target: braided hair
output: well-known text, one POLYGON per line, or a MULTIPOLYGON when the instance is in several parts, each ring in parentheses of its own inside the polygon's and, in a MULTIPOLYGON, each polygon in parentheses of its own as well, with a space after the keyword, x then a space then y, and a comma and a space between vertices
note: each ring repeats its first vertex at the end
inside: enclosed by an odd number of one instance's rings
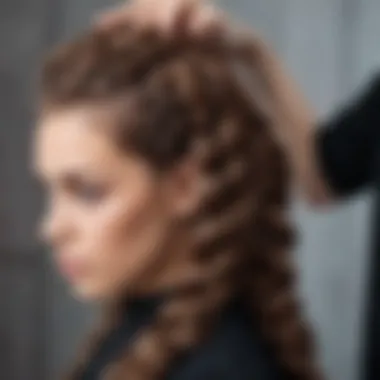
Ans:
MULTIPOLYGON (((201 175, 208 182, 201 203, 189 220, 194 246, 193 259, 201 263, 204 270, 199 282, 173 290, 171 295, 159 308, 152 323, 141 330, 119 359, 109 365, 104 373, 104 380, 122 380, 125 373, 135 380, 155 380, 164 378, 174 359, 206 339, 218 314, 232 297, 242 297, 252 312, 252 318, 259 321, 264 335, 274 348, 279 362, 292 380, 316 380, 322 378, 314 361, 313 343, 296 295, 294 270, 289 252, 294 238, 287 217, 289 178, 286 160, 280 147, 270 133, 273 123, 279 123, 275 102, 271 98, 271 87, 261 55, 262 44, 248 38, 230 42, 216 36, 192 37, 183 35, 164 37, 153 28, 143 30, 129 22, 105 30, 93 30, 75 41, 60 47, 48 57, 43 71, 42 88, 43 107, 63 107, 81 103, 122 101, 133 99, 133 118, 121 105, 114 142, 124 149, 133 149, 155 169, 162 171, 169 170, 178 162, 193 154, 198 158, 201 175), (244 88, 241 78, 242 74, 255 79, 253 96, 244 88)), ((118 306, 114 305, 104 322, 92 335, 89 346, 79 358, 67 380, 76 380, 106 334, 118 322, 118 306)))

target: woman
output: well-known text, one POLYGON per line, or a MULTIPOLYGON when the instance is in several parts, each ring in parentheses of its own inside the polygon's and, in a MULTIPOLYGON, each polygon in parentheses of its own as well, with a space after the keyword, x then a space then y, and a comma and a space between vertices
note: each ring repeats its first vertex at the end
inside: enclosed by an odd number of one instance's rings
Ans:
MULTIPOLYGON (((286 216, 288 181, 286 163, 269 130, 278 122, 289 122, 274 97, 276 84, 265 65, 265 50, 260 42, 243 36, 230 39, 211 28, 196 36, 179 33, 163 33, 151 23, 141 24, 134 11, 141 9, 137 3, 128 17, 92 30, 82 37, 58 49, 49 57, 44 68, 42 86, 42 111, 36 133, 35 158, 36 170, 47 186, 49 199, 43 230, 44 237, 53 246, 58 265, 77 296, 87 301, 100 302, 104 307, 103 321, 93 335, 68 379, 105 380, 131 379, 136 380, 210 380, 214 379, 303 380, 321 379, 314 362, 312 344, 294 292, 294 277, 289 254, 291 235, 286 216), (250 80, 249 92, 243 85, 250 80)), ((178 24, 184 12, 178 12, 178 24)))

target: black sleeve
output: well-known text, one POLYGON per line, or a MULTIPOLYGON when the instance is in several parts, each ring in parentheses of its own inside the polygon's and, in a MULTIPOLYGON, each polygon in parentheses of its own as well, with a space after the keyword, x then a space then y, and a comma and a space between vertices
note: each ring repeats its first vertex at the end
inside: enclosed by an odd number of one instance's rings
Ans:
POLYGON ((379 133, 380 129, 380 75, 378 75, 372 83, 366 89, 363 93, 331 120, 319 128, 316 135, 316 144, 317 156, 320 162, 323 173, 333 191, 339 195, 348 195, 371 183, 373 175, 373 166, 375 158, 375 150, 378 144, 380 145, 380 137, 379 133))

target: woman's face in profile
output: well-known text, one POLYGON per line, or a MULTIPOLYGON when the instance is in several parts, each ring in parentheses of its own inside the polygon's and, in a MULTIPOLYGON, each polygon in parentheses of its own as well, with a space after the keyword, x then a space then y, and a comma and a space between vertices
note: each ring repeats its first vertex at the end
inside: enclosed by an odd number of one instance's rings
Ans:
POLYGON ((82 298, 91 299, 102 299, 115 296, 126 287, 136 284, 157 262, 159 255, 171 238, 173 221, 175 219, 176 201, 171 180, 160 177, 141 159, 119 150, 102 128, 107 121, 101 112, 84 107, 78 107, 44 114, 38 126, 35 137, 34 164, 38 175, 46 186, 46 207, 42 225, 42 236, 51 245, 59 270, 72 286, 75 294, 82 298))

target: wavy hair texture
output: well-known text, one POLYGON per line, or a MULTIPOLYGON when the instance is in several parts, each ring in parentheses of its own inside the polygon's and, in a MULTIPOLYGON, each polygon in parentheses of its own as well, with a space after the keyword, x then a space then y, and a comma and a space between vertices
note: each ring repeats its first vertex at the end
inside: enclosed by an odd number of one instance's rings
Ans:
MULTIPOLYGON (((104 373, 105 380, 121 380, 127 376, 135 380, 162 380, 177 356, 200 343, 212 332, 211 325, 231 297, 242 297, 252 311, 252 318, 260 322, 262 331, 275 350, 279 362, 291 380, 316 380, 322 378, 314 361, 313 343, 295 293, 295 276, 289 251, 292 244, 292 231, 287 220, 289 175, 284 154, 270 132, 274 124, 279 122, 279 111, 271 96, 273 88, 263 56, 261 42, 246 37, 230 41, 214 36, 195 37, 183 36, 162 37, 158 31, 138 28, 130 22, 105 30, 93 30, 79 39, 60 47, 49 56, 42 73, 43 107, 67 107, 81 103, 122 101, 128 102, 133 99, 133 118, 122 105, 116 129, 115 142, 126 149, 132 149, 159 171, 168 170, 194 152, 200 160, 202 174, 209 184, 201 205, 190 220, 195 240, 194 260, 200 260, 205 268, 203 278, 195 285, 174 290, 157 312, 154 321, 141 332, 117 361, 111 364, 104 373), (242 85, 242 81, 253 81, 249 91, 242 85)), ((68 379, 76 380, 106 334, 117 323, 118 309, 116 305, 100 328, 95 331, 68 379)))

